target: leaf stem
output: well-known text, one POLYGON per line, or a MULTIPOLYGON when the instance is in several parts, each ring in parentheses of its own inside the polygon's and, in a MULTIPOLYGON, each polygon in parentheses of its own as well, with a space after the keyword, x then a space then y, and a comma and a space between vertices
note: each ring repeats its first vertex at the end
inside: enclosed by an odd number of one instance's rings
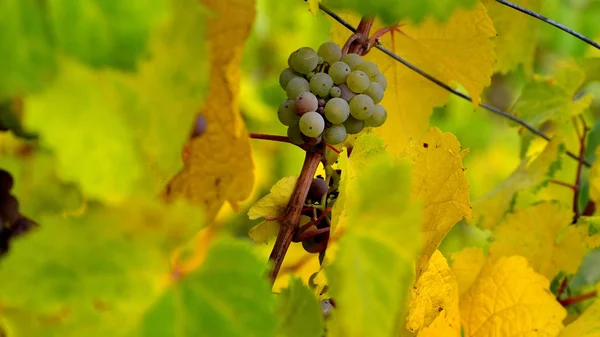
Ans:
POLYGON ((594 291, 580 295, 571 297, 561 300, 559 300, 559 303, 564 307, 581 302, 585 300, 593 298, 597 296, 597 291, 594 291))
POLYGON ((562 281, 557 292, 556 299, 559 300, 559 299, 566 289, 566 287, 568 283, 568 277, 565 276, 562 281))
POLYGON ((554 180, 550 180, 551 183, 562 186, 572 189, 574 192, 577 189, 576 186, 562 181, 556 180, 552 179, 554 180))
POLYGON ((587 37, 559 23, 540 14, 525 8, 521 7, 518 5, 505 0, 496 0, 496 2, 511 8, 535 18, 553 26, 577 38, 598 49, 600 49, 600 44, 599 44, 587 37))
POLYGON ((589 132, 589 128, 587 125, 583 116, 579 116, 582 124, 582 131, 580 134, 577 124, 577 120, 574 116, 573 123, 579 139, 579 155, 576 176, 575 186, 573 200, 573 207, 574 217, 572 223, 575 224, 581 215, 579 207, 579 198, 581 190, 581 180, 582 170, 585 158, 585 141, 588 130, 589 132))
MULTIPOLYGON (((449 92, 468 101, 473 102, 472 98, 468 95, 460 92, 454 89, 410 63, 386 48, 379 45, 375 47, 384 53, 425 78, 449 92)), ((534 134, 550 142, 550 137, 525 121, 519 118, 490 105, 482 103, 479 106, 491 112, 499 115, 519 124, 534 134)), ((356 32, 355 28, 339 16, 320 3, 319 8, 345 27, 354 32, 356 32)), ((579 161, 579 157, 570 151, 566 151, 568 156, 579 161)), ((583 164, 588 167, 592 167, 590 163, 584 159, 583 164)))

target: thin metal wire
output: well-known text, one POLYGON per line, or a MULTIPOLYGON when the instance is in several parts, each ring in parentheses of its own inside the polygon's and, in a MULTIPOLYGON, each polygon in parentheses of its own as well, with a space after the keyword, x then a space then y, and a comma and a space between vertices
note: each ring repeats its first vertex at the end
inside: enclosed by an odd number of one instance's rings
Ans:
POLYGON ((600 49, 600 44, 585 36, 557 22, 553 20, 535 12, 525 8, 521 7, 518 5, 505 0, 496 0, 496 2, 511 8, 535 18, 540 20, 557 28, 577 38, 598 49, 600 49))
MULTIPOLYGON (((472 103, 472 98, 469 96, 452 88, 438 79, 418 68, 396 54, 384 47, 379 45, 376 48, 425 78, 455 95, 472 103)), ((527 122, 517 117, 490 105, 483 103, 478 105, 491 112, 513 121, 517 123, 536 135, 550 142, 550 137, 527 122)), ((319 8, 352 32, 356 32, 356 28, 351 25, 338 15, 320 3, 319 8)), ((572 158, 579 161, 579 156, 569 151, 565 153, 572 158)), ((591 163, 584 159, 584 165, 591 168, 591 163)))

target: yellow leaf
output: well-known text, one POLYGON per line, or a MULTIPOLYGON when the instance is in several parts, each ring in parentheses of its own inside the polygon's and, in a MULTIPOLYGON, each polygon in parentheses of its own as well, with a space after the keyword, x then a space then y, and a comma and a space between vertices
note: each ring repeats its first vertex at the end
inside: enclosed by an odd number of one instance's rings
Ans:
MULTIPOLYGON (((536 40, 539 23, 525 15, 516 15, 515 10, 499 3, 493 0, 483 0, 482 2, 486 7, 489 15, 492 20, 497 31, 497 37, 493 40, 496 46, 497 62, 494 68, 494 72, 506 73, 516 68, 522 64, 526 73, 530 73, 532 66, 536 44, 531 42, 536 40)), ((514 0, 511 2, 537 12, 539 12, 541 0, 514 0)))
POLYGON ((282 216, 293 192, 297 179, 295 176, 289 176, 281 179, 271 188, 270 193, 265 196, 252 205, 248 212, 248 216, 252 220, 262 217, 268 218, 282 216))
POLYGON ((319 4, 320 0, 308 0, 309 10, 314 14, 318 13, 319 9, 319 4))
POLYGON ((562 321, 566 314, 565 309, 558 303, 549 289, 549 281, 544 277, 534 272, 527 264, 527 260, 520 256, 502 257, 494 263, 488 262, 483 268, 477 279, 470 289, 461 299, 460 314, 465 337, 488 336, 515 336, 519 335, 542 336, 556 336, 563 327, 562 321))
POLYGON ((406 153, 414 163, 414 182, 412 192, 412 197, 421 199, 424 203, 424 215, 422 227, 424 242, 423 252, 419 260, 418 273, 425 267, 430 256, 437 248, 444 237, 454 224, 463 218, 471 216, 469 196, 469 187, 462 164, 462 159, 468 151, 461 151, 461 147, 456 137, 450 133, 443 133, 437 128, 432 128, 417 142, 411 142, 406 153))
POLYGON ((435 319, 431 325, 423 329, 419 332, 418 337, 438 337, 442 336, 447 337, 460 337, 461 335, 459 299, 458 290, 456 288, 450 307, 442 311, 435 319))
POLYGON ((584 239, 584 240, 588 248, 593 249, 600 247, 600 216, 581 216, 578 220, 576 225, 582 227, 581 230, 584 234, 587 230, 587 234, 584 239))
POLYGON ((474 212, 472 221, 482 228, 487 229, 492 229, 502 220, 506 212, 510 210, 512 202, 517 192, 533 189, 537 189, 546 185, 561 166, 561 156, 565 149, 563 144, 559 139, 555 138, 549 143, 539 155, 534 155, 524 159, 516 170, 503 182, 484 196, 474 201, 473 204, 474 212))
POLYGON ((453 262, 451 267, 452 271, 456 278, 460 295, 461 296, 466 293, 477 278, 486 261, 486 258, 482 249, 475 247, 468 247, 452 255, 453 262))
MULTIPOLYGON (((479 103, 482 90, 489 85, 495 60, 494 47, 490 38, 496 34, 491 21, 482 5, 478 4, 471 10, 457 9, 446 22, 442 23, 430 18, 417 25, 407 23, 401 26, 402 33, 386 34, 381 39, 382 45, 434 77, 451 86, 460 83, 473 98, 475 104, 479 103)), ((426 131, 433 108, 446 103, 449 93, 390 57, 377 50, 373 50, 364 58, 376 63, 387 79, 388 85, 382 104, 388 111, 388 118, 384 126, 375 129, 375 133, 382 137, 391 153, 396 156, 403 151, 411 138, 418 139, 426 131)), ((349 35, 347 29, 336 24, 333 32, 334 40, 343 44, 349 35)), ((373 32, 384 27, 379 22, 373 26, 373 32)))
POLYGON ((575 273, 587 250, 586 245, 582 243, 589 229, 585 226, 572 226, 573 212, 555 202, 542 202, 535 205, 520 209, 508 215, 505 219, 495 230, 492 235, 492 242, 490 246, 490 258, 497 259, 503 256, 520 255, 526 258, 533 269, 550 280, 561 270, 569 274, 575 273))
POLYGON ((255 242, 261 244, 268 244, 270 239, 277 236, 279 232, 280 226, 280 222, 273 220, 272 221, 266 220, 256 225, 249 230, 249 237, 255 242))
MULTIPOLYGON (((598 205, 600 202, 600 161, 594 161, 590 170, 589 180, 590 192, 590 198, 598 205)), ((600 156, 600 146, 596 151, 596 156, 600 156)))
MULTIPOLYGON (((406 327, 410 331, 415 333, 429 326, 440 316, 443 311, 447 312, 458 297, 458 290, 456 280, 453 275, 444 256, 436 249, 423 273, 419 278, 413 287, 412 292, 413 297, 410 304, 406 327)), ((461 324, 457 321, 455 327, 459 329, 461 324)), ((460 335, 459 331, 456 332, 460 335)))
MULTIPOLYGON (((600 336, 600 299, 597 298, 585 311, 585 312, 574 321, 563 329, 558 337, 595 337, 600 336)), ((600 287, 599 285, 597 292, 600 292, 600 287)))
POLYGON ((209 55, 211 67, 209 94, 199 113, 206 118, 206 132, 189 143, 190 153, 181 172, 172 179, 166 190, 166 196, 170 199, 182 196, 206 208, 207 223, 211 222, 225 201, 237 202, 246 199, 251 192, 254 179, 253 166, 248 135, 238 107, 238 94, 240 78, 240 62, 245 42, 254 20, 255 12, 255 1, 209 0, 200 1, 210 13, 209 19, 206 23, 209 55))

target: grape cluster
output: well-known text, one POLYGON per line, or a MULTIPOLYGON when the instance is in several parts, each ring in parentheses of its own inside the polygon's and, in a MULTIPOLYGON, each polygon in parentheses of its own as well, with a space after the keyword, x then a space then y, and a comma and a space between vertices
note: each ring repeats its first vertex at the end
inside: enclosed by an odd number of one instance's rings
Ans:
POLYGON ((317 51, 309 47, 303 47, 293 52, 288 59, 288 67, 281 72, 279 79, 280 86, 286 91, 287 99, 278 107, 278 117, 280 122, 288 127, 287 134, 291 142, 298 145, 307 144, 314 145, 323 141, 333 145, 343 142, 348 134, 356 134, 366 127, 379 127, 385 122, 387 115, 385 108, 379 104, 383 98, 388 82, 375 63, 363 60, 360 55, 351 53, 342 56, 342 50, 336 43, 329 41, 321 45, 317 51))
POLYGON ((8 251, 10 239, 26 232, 36 225, 33 221, 21 215, 19 209, 19 203, 15 196, 11 192, 14 182, 12 175, 7 171, 0 169, 0 256, 8 251))

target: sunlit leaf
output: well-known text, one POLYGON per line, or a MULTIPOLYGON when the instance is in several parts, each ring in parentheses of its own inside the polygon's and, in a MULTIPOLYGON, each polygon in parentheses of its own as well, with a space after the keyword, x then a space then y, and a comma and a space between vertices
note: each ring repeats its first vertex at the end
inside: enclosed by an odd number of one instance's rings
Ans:
POLYGON ((277 327, 276 336, 289 337, 319 337, 323 336, 324 330, 324 325, 321 305, 312 291, 298 278, 292 278, 287 289, 283 289, 278 299, 277 316, 278 323, 277 327))
POLYGON ((452 255, 452 262, 451 269, 457 281, 459 292, 461 296, 466 293, 475 281, 476 281, 478 276, 486 261, 486 257, 481 248, 470 247, 464 249, 459 252, 452 255))

